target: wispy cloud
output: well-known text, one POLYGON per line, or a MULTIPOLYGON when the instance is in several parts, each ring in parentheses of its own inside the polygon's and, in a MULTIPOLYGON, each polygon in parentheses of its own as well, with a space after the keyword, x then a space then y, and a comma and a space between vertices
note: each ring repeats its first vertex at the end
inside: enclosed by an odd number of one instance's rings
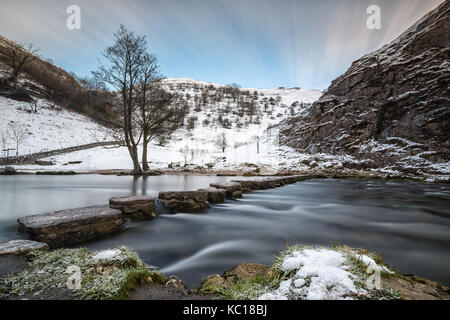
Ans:
POLYGON ((2 34, 9 38, 32 42, 42 49, 42 53, 63 67, 84 75, 96 68, 100 51, 113 42, 113 34, 121 23, 137 33, 147 35, 151 49, 158 55, 163 73, 171 77, 190 77, 223 83, 236 82, 248 87, 301 86, 311 88, 326 88, 333 79, 346 70, 352 61, 394 39, 423 15, 439 4, 442 0, 278 0, 135 0, 129 1, 107 0, 79 0, 74 2, 82 9, 82 29, 72 31, 65 29, 66 8, 75 1, 58 0, 47 0, 33 1, 18 0, 2 4, 0 14, 0 25, 2 34), (366 28, 366 8, 373 3, 382 8, 382 29, 371 31, 366 28))

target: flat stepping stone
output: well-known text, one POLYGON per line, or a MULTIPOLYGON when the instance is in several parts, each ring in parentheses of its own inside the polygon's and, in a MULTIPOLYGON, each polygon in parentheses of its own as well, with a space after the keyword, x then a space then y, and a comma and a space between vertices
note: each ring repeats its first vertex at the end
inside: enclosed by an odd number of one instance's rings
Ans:
POLYGON ((281 178, 285 185, 286 184, 293 184, 297 182, 298 181, 298 177, 296 176, 286 176, 281 178))
POLYGON ((282 179, 280 178, 267 178, 262 180, 268 187, 269 188, 276 188, 284 185, 284 183, 282 179))
POLYGON ((235 198, 241 198, 243 189, 241 184, 236 182, 226 182, 224 183, 214 183, 210 184, 210 187, 213 187, 218 189, 222 189, 226 190, 226 194, 228 197, 235 198))
POLYGON ((125 219, 133 221, 153 219, 157 217, 156 206, 156 202, 154 197, 148 196, 131 196, 129 197, 114 197, 109 200, 109 204, 110 208, 120 210, 122 213, 125 219))
POLYGON ((18 219, 19 226, 19 230, 25 233, 33 240, 46 243, 51 247, 61 247, 67 245, 88 241, 120 230, 125 222, 122 216, 121 211, 104 207, 93 207, 70 209, 48 213, 29 216, 18 219))
POLYGON ((213 204, 222 203, 225 201, 226 195, 226 190, 224 189, 219 189, 212 187, 208 187, 210 188, 204 188, 197 190, 199 191, 203 191, 208 192, 208 202, 212 203, 213 204))
POLYGON ((25 253, 34 250, 48 250, 49 248, 48 244, 41 242, 32 241, 28 240, 13 240, 6 243, 1 243, 0 246, 0 255, 15 254, 25 253))
POLYGON ((264 183, 262 180, 233 180, 231 181, 237 183, 241 184, 243 192, 246 193, 250 192, 253 190, 263 190, 268 188, 264 183))
POLYGON ((208 201, 208 191, 169 191, 167 192, 159 192, 159 202, 168 208, 176 212, 193 213, 199 212, 210 208, 210 204, 208 201))

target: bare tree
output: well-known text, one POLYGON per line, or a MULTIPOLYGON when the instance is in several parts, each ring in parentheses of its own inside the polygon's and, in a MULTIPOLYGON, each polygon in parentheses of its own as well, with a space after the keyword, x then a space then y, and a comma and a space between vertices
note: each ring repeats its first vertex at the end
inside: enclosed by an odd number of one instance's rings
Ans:
POLYGON ((8 59, 9 65, 12 69, 11 79, 13 83, 14 88, 18 87, 17 86, 18 80, 20 73, 26 65, 38 58, 37 53, 40 50, 34 48, 33 44, 29 43, 28 44, 15 41, 11 41, 7 49, 6 54, 8 59))
POLYGON ((220 147, 222 151, 222 153, 225 153, 227 145, 227 140, 225 132, 222 132, 221 136, 220 134, 216 141, 216 145, 220 147))
POLYGON ((173 131, 179 127, 185 115, 182 108, 171 105, 172 95, 163 90, 160 84, 159 68, 156 56, 147 52, 147 43, 145 37, 137 36, 121 25, 119 31, 115 33, 116 41, 114 45, 106 49, 103 55, 108 61, 108 65, 103 65, 94 73, 95 77, 113 86, 120 94, 120 103, 122 118, 122 126, 120 134, 115 140, 124 141, 132 159, 134 168, 132 173, 137 175, 149 169, 147 159, 149 142, 156 138, 167 139, 173 131), (142 162, 142 169, 138 157, 138 146, 142 140, 143 145, 142 162))
POLYGON ((137 107, 137 90, 140 78, 139 75, 141 71, 143 58, 145 53, 147 44, 144 36, 136 36, 133 32, 128 31, 122 24, 119 29, 115 34, 116 39, 114 45, 107 48, 103 53, 104 58, 107 60, 107 64, 100 66, 99 70, 94 73, 97 77, 115 88, 120 94, 120 101, 119 105, 121 109, 122 123, 121 133, 123 138, 118 140, 124 141, 133 162, 133 169, 132 173, 137 175, 142 174, 142 169, 139 162, 138 153, 138 147, 141 137, 136 127, 135 119, 134 115, 137 107))
POLYGON ((157 137, 160 141, 169 139, 171 134, 182 125, 185 114, 181 107, 171 105, 172 99, 172 95, 161 88, 159 81, 155 81, 147 85, 142 84, 141 100, 139 104, 140 114, 138 122, 141 132, 143 145, 142 158, 142 162, 143 170, 146 171, 149 169, 148 162, 148 144, 157 137))
MULTIPOLYGON (((9 124, 8 136, 9 135, 11 139, 15 142, 16 146, 16 156, 20 155, 19 154, 19 147, 22 143, 28 136, 28 131, 19 123, 9 124)), ((2 137, 3 139, 3 134, 2 137)))
POLYGON ((5 150, 7 148, 8 140, 8 135, 3 132, 1 134, 2 146, 2 150, 5 150))

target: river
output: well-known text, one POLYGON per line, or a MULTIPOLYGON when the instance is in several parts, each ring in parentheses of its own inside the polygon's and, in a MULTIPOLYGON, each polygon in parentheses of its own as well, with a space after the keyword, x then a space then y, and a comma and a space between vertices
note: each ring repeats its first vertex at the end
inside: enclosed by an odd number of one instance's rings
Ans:
MULTIPOLYGON (((122 232, 81 245, 90 249, 110 248, 119 245, 126 245, 136 250, 145 262, 158 267, 164 274, 177 274, 191 287, 195 287, 204 276, 222 272, 237 264, 244 262, 271 263, 275 254, 284 248, 286 244, 300 243, 314 245, 346 244, 350 246, 367 248, 380 254, 388 264, 395 266, 402 273, 415 274, 450 286, 450 185, 443 184, 361 180, 314 179, 275 189, 253 192, 236 201, 229 200, 201 214, 171 214, 159 207, 160 215, 156 220, 128 223, 122 232)), ((0 242, 24 237, 16 231, 18 217, 62 209, 96 205, 107 205, 108 197, 131 195, 155 195, 161 190, 194 190, 210 183, 236 179, 232 177, 173 175, 142 178, 94 175, 50 176, 23 175, 19 176, 0 176, 0 242)))

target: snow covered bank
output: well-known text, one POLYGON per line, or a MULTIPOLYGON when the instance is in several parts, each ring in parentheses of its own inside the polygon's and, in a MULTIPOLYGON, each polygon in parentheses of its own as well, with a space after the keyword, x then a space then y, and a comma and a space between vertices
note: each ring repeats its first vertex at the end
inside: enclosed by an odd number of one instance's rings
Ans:
MULTIPOLYGON (((377 281, 376 276, 380 277, 380 271, 394 273, 386 267, 377 264, 374 259, 366 255, 357 253, 350 250, 321 248, 296 248, 282 258, 280 262, 279 270, 286 275, 286 279, 281 281, 279 287, 272 291, 262 294, 258 299, 265 300, 286 300, 290 299, 315 300, 334 300, 364 298, 369 298, 374 287, 370 274, 374 272, 374 281, 377 281), (363 274, 367 271, 367 275, 363 274)), ((381 285, 379 284, 377 289, 381 290, 381 285)))
POLYGON ((289 248, 278 256, 270 270, 264 275, 245 282, 232 283, 225 289, 224 294, 229 299, 289 300, 347 300, 370 299, 398 299, 400 295, 382 282, 382 276, 387 275, 397 275, 386 266, 380 257, 372 253, 357 249, 352 249, 348 247, 312 247, 296 245, 289 248))

